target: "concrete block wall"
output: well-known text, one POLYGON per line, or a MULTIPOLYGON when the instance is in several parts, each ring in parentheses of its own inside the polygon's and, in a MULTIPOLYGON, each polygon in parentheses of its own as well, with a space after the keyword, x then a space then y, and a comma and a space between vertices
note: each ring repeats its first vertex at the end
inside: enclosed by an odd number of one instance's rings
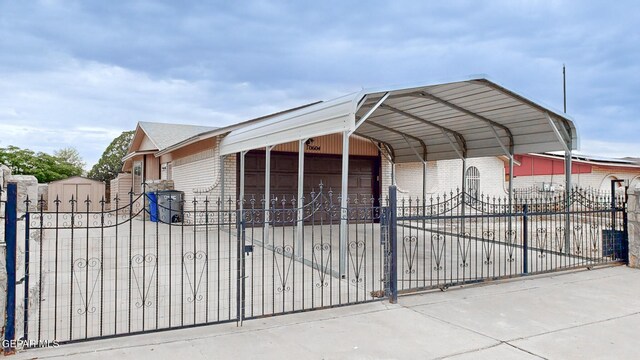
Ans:
POLYGON ((26 200, 29 199, 30 203, 29 204, 29 211, 37 211, 38 199, 38 184, 37 180, 34 176, 30 175, 10 175, 7 181, 9 183, 16 183, 18 196, 17 203, 17 208, 19 212, 26 212, 27 208, 26 200))
POLYGON ((42 206, 44 211, 48 211, 48 191, 49 185, 47 184, 38 184, 38 201, 42 200, 41 205, 42 206))

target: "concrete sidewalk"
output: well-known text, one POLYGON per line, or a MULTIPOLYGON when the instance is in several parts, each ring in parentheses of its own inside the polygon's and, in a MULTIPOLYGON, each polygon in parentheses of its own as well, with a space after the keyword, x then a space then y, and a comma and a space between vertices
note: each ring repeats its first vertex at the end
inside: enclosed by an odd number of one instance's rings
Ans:
POLYGON ((65 345, 55 348, 26 350, 13 357, 17 359, 37 359, 64 357, 74 359, 223 359, 354 358, 413 359, 417 358, 490 359, 533 359, 537 358, 560 359, 638 359, 640 348, 636 345, 640 336, 640 271, 621 266, 592 270, 584 270, 525 278, 401 297, 397 306, 382 302, 247 321, 241 328, 232 323, 65 345))

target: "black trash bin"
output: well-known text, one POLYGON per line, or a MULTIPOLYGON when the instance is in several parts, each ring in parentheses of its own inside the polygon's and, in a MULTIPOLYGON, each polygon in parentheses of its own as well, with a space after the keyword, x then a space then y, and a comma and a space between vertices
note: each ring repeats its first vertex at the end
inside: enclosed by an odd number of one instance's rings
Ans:
POLYGON ((158 221, 165 223, 174 223, 183 221, 183 204, 184 192, 173 190, 156 191, 158 214, 158 221))

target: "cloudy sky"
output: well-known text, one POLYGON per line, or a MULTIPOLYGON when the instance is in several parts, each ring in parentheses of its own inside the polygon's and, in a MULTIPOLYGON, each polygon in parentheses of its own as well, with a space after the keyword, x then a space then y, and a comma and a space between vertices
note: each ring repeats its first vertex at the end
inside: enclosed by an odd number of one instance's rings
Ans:
POLYGON ((552 108, 562 109, 562 63, 567 64, 568 112, 578 124, 582 153, 615 156, 640 156, 638 113, 640 109, 640 3, 636 1, 413 1, 343 1, 292 2, 242 1, 235 2, 131 1, 20 1, 0 0, 0 147, 15 145, 48 152, 69 145, 76 146, 89 165, 95 163, 109 142, 123 130, 133 129, 137 121, 156 121, 220 126, 317 100, 324 100, 365 88, 421 82, 428 83, 465 79, 472 75, 485 74, 498 83, 552 108))

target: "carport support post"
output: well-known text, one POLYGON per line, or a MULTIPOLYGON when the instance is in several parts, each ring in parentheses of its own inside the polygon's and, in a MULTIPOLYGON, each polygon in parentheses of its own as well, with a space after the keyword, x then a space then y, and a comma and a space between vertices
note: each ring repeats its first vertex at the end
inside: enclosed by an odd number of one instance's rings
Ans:
POLYGON ((570 254, 570 236, 571 232, 570 227, 570 209, 571 201, 572 179, 572 151, 565 151, 565 194, 566 209, 565 220, 565 250, 566 254, 570 254))
MULTIPOLYGON (((422 164, 423 169, 422 180, 422 206, 423 216, 426 216, 426 204, 427 184, 427 163, 426 159, 425 159, 422 164)), ((423 228, 425 224, 423 220, 423 228)))
POLYGON ((509 179, 508 186, 509 206, 509 212, 512 212, 511 206, 512 208, 513 194, 513 180, 514 174, 513 176, 514 168, 514 156, 512 153, 509 157, 509 179))
POLYGON ((389 302, 393 304, 397 303, 398 287, 397 264, 398 257, 397 252, 397 187, 393 185, 389 187, 389 208, 388 229, 389 233, 388 240, 388 251, 389 251, 385 260, 389 266, 387 275, 389 276, 388 283, 389 281, 389 302))
POLYGON ((395 186, 397 185, 396 180, 396 164, 394 161, 391 165, 391 174, 392 180, 391 182, 393 186, 395 186))
MULTIPOLYGON (((513 175, 514 169, 514 155, 511 151, 509 158, 509 172, 508 195, 508 214, 512 214, 515 212, 513 208, 513 181, 514 173, 513 175)), ((512 236, 513 222, 513 216, 509 216, 509 222, 508 226, 509 238, 512 236)))
POLYGON ((241 153, 240 151, 240 185, 238 203, 239 209, 241 213, 241 216, 243 216, 242 212, 243 210, 245 191, 245 159, 246 151, 242 151, 241 153))
POLYGON ((298 186, 297 214, 296 231, 296 255, 300 257, 303 256, 303 237, 304 197, 304 146, 307 139, 302 139, 298 141, 298 186))
MULTIPOLYGON (((466 167, 466 159, 464 156, 462 159, 462 184, 461 188, 462 192, 462 204, 461 202, 462 207, 461 208, 462 216, 465 216, 466 211, 465 210, 465 204, 467 200, 466 191, 465 177, 466 167)), ((463 231, 464 233, 464 226, 465 220, 466 219, 462 218, 463 231)))
POLYGON ((348 198, 348 181, 349 159, 349 132, 343 132, 342 160, 341 199, 340 210, 341 214, 340 221, 339 267, 339 273, 342 278, 346 277, 347 256, 347 239, 348 235, 347 222, 348 212, 347 208, 348 204, 347 200, 348 198))
POLYGON ((240 154, 240 187, 238 203, 238 209, 239 209, 236 220, 238 240, 237 253, 237 264, 238 268, 237 273, 237 295, 236 304, 237 308, 238 324, 242 327, 245 313, 245 296, 244 292, 245 278, 245 246, 244 221, 245 217, 244 210, 245 180, 245 156, 248 151, 242 151, 240 154))
POLYGON ((220 156, 220 179, 221 185, 220 194, 221 200, 220 198, 222 210, 224 211, 225 207, 225 163, 226 155, 222 155, 224 156, 220 156))
POLYGON ((263 231, 265 244, 270 244, 270 239, 269 235, 271 217, 270 210, 270 181, 271 159, 271 151, 273 148, 273 146, 266 146, 265 163, 265 180, 264 203, 264 227, 263 231))

